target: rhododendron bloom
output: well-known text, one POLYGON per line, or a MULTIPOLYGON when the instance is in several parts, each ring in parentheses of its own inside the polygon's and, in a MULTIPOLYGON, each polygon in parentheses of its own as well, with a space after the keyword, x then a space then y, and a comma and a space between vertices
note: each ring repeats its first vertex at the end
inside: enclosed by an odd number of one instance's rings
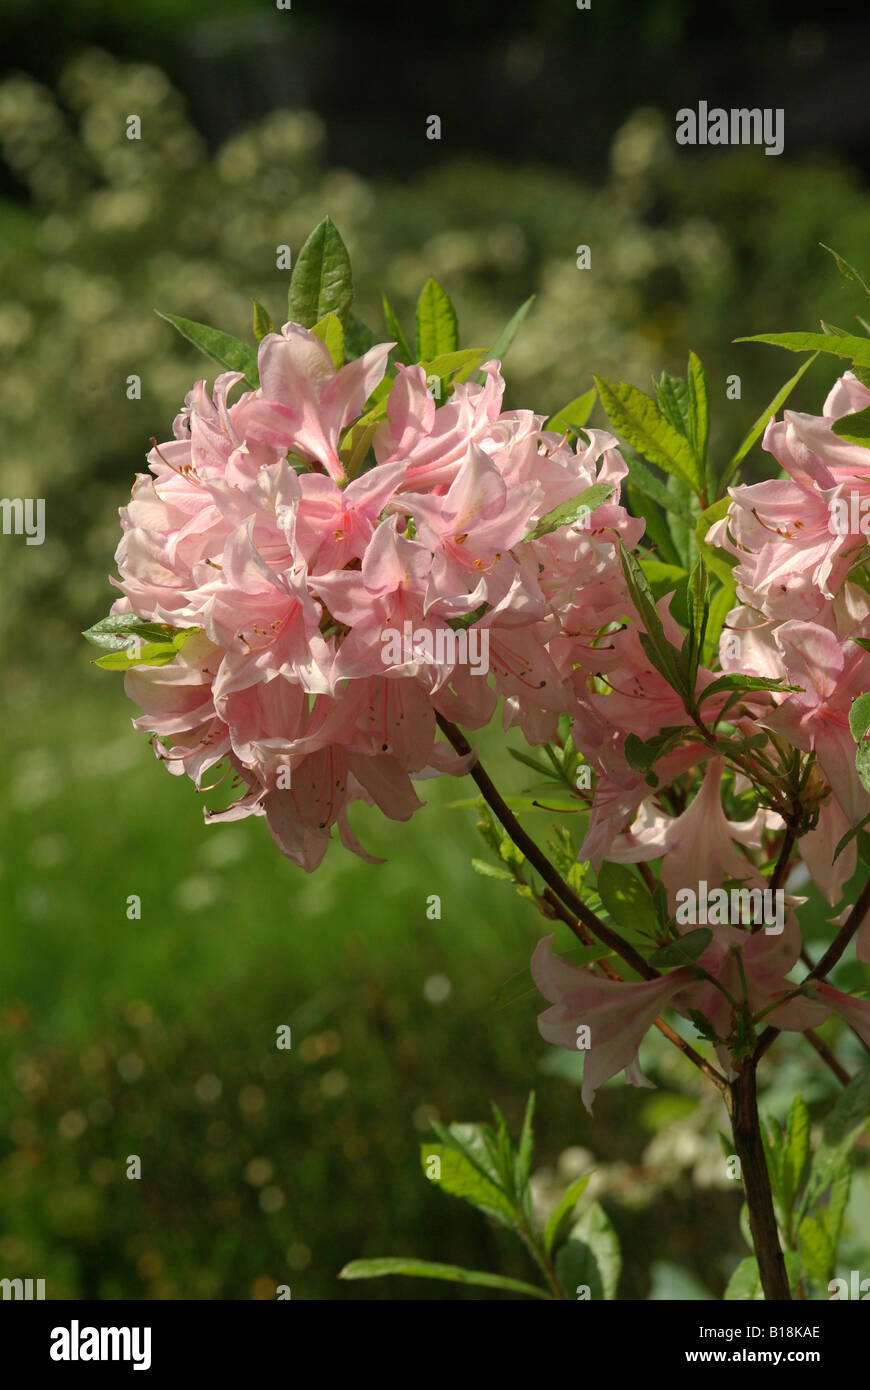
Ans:
POLYGON ((122 515, 124 535, 116 553, 123 596, 112 610, 193 633, 171 666, 138 665, 127 674, 128 691, 145 712, 137 725, 155 735, 155 750, 174 772, 187 771, 197 783, 222 758, 243 787, 235 804, 210 819, 263 814, 283 851, 309 870, 321 861, 333 825, 357 853, 346 810, 355 799, 374 803, 389 817, 405 820, 420 804, 409 779, 465 770, 469 762, 436 742, 436 713, 476 728, 490 720, 499 695, 505 699, 505 719, 541 742, 554 734, 556 717, 570 702, 564 641, 555 660, 548 647, 564 635, 563 614, 576 618, 585 575, 596 588, 592 628, 627 605, 614 534, 637 538, 636 526, 614 496, 624 472, 612 437, 596 430, 578 454, 530 412, 502 412, 503 383, 497 362, 485 363, 482 384, 458 384, 447 402, 436 404, 420 367, 399 368, 386 401, 386 420, 375 436, 376 464, 349 480, 341 456, 342 438, 384 376, 391 344, 382 344, 338 370, 319 335, 292 323, 262 338, 258 354, 260 386, 229 401, 242 375, 227 372, 216 380, 213 400, 199 382, 174 423, 174 440, 154 448, 122 515), (579 527, 567 526, 539 540, 527 539, 541 517, 601 479, 615 493, 579 527), (433 639, 408 653, 383 639, 407 626, 433 639), (491 683, 467 657, 486 643, 491 683), (474 625, 459 643, 453 624, 474 625))

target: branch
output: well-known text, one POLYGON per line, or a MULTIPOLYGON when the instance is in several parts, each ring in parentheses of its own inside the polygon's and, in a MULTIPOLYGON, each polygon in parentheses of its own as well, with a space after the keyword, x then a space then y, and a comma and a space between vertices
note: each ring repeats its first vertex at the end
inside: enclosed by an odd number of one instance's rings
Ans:
MULTIPOLYGON (((470 770, 470 774, 492 810, 514 842, 548 885, 543 896, 560 918, 565 922, 584 944, 589 944, 589 933, 595 936, 636 970, 645 979, 659 978, 659 973, 593 913, 564 880, 523 828, 500 794, 478 759, 470 770)), ((658 1029, 724 1093, 727 1084, 725 1078, 660 1018, 655 1021, 658 1029)), ((457 752, 465 756, 473 750, 461 731, 441 715, 436 714, 439 727, 457 752)), ((621 979, 606 962, 601 966, 616 979, 621 979)))
MULTIPOLYGON (((562 877, 523 828, 500 794, 478 759, 469 770, 469 774, 510 837, 555 894, 587 928, 594 936, 618 955, 645 979, 650 980, 661 977, 628 942, 624 941, 593 913, 562 877)), ((464 757, 473 751, 462 732, 440 714, 436 713, 438 725, 455 750, 464 757)))
POLYGON ((869 876, 845 923, 816 966, 811 969, 805 980, 821 979, 828 974, 841 957, 862 923, 870 908, 870 876, 869 876))

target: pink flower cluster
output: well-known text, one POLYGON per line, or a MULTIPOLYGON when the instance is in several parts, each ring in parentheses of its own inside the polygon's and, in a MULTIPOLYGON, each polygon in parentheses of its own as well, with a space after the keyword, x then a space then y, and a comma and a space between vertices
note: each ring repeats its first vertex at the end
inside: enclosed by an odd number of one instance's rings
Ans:
POLYGON ((343 438, 386 373, 390 343, 337 370, 319 336, 291 322, 259 344, 260 387, 228 400, 241 375, 227 372, 216 380, 213 399, 200 381, 175 421, 172 440, 153 449, 121 516, 124 533, 116 554, 123 596, 112 610, 192 631, 171 665, 133 667, 126 676, 126 691, 144 712, 135 727, 155 734, 154 748, 173 774, 188 774, 199 787, 209 769, 226 758, 243 786, 237 802, 211 819, 263 815, 282 852, 310 871, 322 861, 334 823, 347 847, 363 855, 346 815, 354 799, 374 803, 391 819, 405 820, 421 805, 411 781, 466 766, 437 736, 436 711, 473 729, 488 722, 501 695, 505 726, 519 725, 532 742, 554 736, 558 714, 572 705, 574 651, 624 614, 628 601, 614 537, 636 544, 643 529, 615 500, 626 469, 611 436, 595 429, 577 452, 532 412, 502 410, 504 384, 497 361, 483 365, 483 384, 460 383, 439 406, 420 366, 398 366, 373 443, 375 464, 351 479, 345 473, 343 438), (432 661, 428 652, 395 654, 383 637, 407 624, 434 635, 469 623, 487 634, 491 682, 458 660, 432 661), (599 482, 616 494, 581 521, 529 540, 537 521, 599 482))
MULTIPOLYGON (((811 793, 819 804, 818 826, 797 841, 811 875, 833 905, 856 868, 855 840, 833 861, 840 839, 870 813, 870 799, 857 774, 848 716, 853 699, 870 688, 870 655, 852 639, 870 637, 870 595, 846 577, 868 544, 865 533, 844 531, 831 517, 864 515, 861 500, 870 498, 870 451, 842 440, 831 428, 838 418, 870 405, 870 392, 848 372, 828 396, 821 418, 786 412, 784 422, 770 422, 763 440, 788 477, 730 489, 729 513, 709 531, 707 541, 733 555, 739 605, 729 613, 720 644, 721 671, 776 679, 799 689, 745 696, 738 727, 748 735, 766 730, 801 752, 816 754, 811 793)), ((575 666, 574 739, 598 773, 589 828, 580 856, 595 864, 661 861, 660 875, 673 913, 681 890, 694 884, 707 893, 729 882, 760 891, 765 883, 756 861, 765 836, 785 830, 781 816, 761 808, 747 821, 728 821, 722 806, 723 761, 707 743, 688 734, 654 765, 662 788, 701 763, 706 769, 695 795, 681 814, 672 814, 625 758, 625 740, 631 732, 644 739, 687 722, 680 697, 650 664, 633 625, 611 634, 575 666), (588 676, 603 673, 610 689, 594 688, 588 676)), ((542 1035, 572 1049, 581 1024, 591 1029, 591 1046, 584 1069, 583 1101, 590 1107, 597 1086, 624 1068, 632 1084, 647 1084, 636 1066, 639 1042, 665 1003, 688 1017, 697 1009, 724 1041, 737 1025, 729 998, 767 1012, 766 1021, 779 1029, 803 1031, 837 1011, 870 1046, 870 1002, 852 999, 824 983, 813 983, 798 997, 789 977, 803 946, 791 898, 781 926, 761 930, 709 917, 713 938, 696 963, 705 977, 685 966, 648 982, 620 983, 577 968, 553 955, 551 936, 540 943, 531 964, 536 983, 553 1005, 540 1019, 542 1035)), ((659 607, 666 635, 677 648, 683 636, 664 602, 659 607)), ((859 959, 870 961, 870 918, 857 936, 859 959)), ((703 703, 708 725, 727 697, 724 692, 703 703)), ((714 672, 699 669, 698 693, 715 679, 714 672)), ((720 1062, 731 1074, 728 1047, 719 1048, 720 1062)), ((677 929, 693 931, 697 918, 677 929)))

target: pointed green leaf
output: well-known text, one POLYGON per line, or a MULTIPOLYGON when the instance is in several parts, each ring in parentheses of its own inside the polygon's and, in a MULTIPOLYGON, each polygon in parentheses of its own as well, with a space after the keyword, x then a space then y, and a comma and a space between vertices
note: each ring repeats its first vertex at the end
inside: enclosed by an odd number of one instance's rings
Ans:
POLYGON ((781 680, 751 676, 740 673, 729 673, 718 677, 702 691, 699 697, 699 705, 711 696, 724 691, 746 692, 767 690, 772 691, 793 691, 799 687, 784 684, 781 680))
POLYGON ((702 466, 706 460, 709 440, 710 419, 709 406, 709 390, 705 371, 697 355, 692 351, 689 355, 687 380, 689 407, 690 437, 697 457, 702 466))
POLYGON ((820 1214, 805 1217, 798 1229, 798 1244, 803 1267, 809 1277, 817 1284, 826 1289, 828 1283, 833 1276, 836 1257, 836 1250, 826 1230, 824 1222, 820 1214))
POLYGON ((259 386, 257 354, 250 346, 228 334, 182 317, 156 310, 159 316, 174 326, 181 335, 193 344, 208 357, 226 370, 243 374, 245 382, 252 390, 259 386))
POLYGON ((430 277, 424 286, 417 305, 416 316, 416 360, 430 362, 439 355, 457 352, 459 343, 457 319, 450 298, 437 281, 430 277))
POLYGON ((130 613, 109 615, 83 632, 83 636, 91 643, 107 651, 122 651, 128 648, 132 641, 163 643, 169 642, 178 630, 168 625, 139 619, 136 615, 130 613))
POLYGON ((527 1187, 532 1165, 534 1153, 534 1141, 533 1124, 535 1108, 535 1092, 531 1091, 528 1097, 527 1104, 516 1157, 514 1181, 517 1194, 521 1196, 527 1187))
POLYGON ((599 506, 603 504, 613 492, 613 488, 608 484, 596 483, 574 498, 559 505, 539 520, 524 540, 535 540, 564 526, 583 524, 599 506))
POLYGON ((536 295, 532 295, 524 302, 512 316, 496 340, 488 355, 492 359, 502 361, 506 355, 534 301, 536 295))
POLYGON ((643 570, 638 560, 619 537, 619 547, 624 572, 629 591, 645 630, 641 635, 641 643, 650 658, 676 691, 684 695, 688 694, 681 656, 667 639, 643 570), (648 639, 647 643, 643 641, 645 635, 648 639))
POLYGON ((267 335, 275 331, 274 323, 269 313, 259 301, 254 298, 252 302, 253 308, 253 331, 258 343, 267 335))
POLYGON ((810 1116, 803 1096, 799 1093, 794 1099, 788 1117, 784 1148, 785 1157, 788 1173, 788 1184, 790 1196, 789 1208, 805 1182, 809 1166, 810 1154, 810 1116))
POLYGON ((363 322, 351 312, 347 315, 344 325, 345 359, 349 362, 357 359, 362 356, 380 341, 377 337, 363 322))
POLYGON ((803 1216, 812 1204, 830 1184, 862 1134, 870 1117, 870 1063, 859 1070, 839 1097, 824 1123, 821 1141, 812 1160, 810 1174, 800 1206, 799 1217, 803 1216))
MULTIPOLYGON (((765 430, 768 422, 782 407, 793 389, 804 374, 816 359, 818 355, 817 351, 804 361, 796 372, 774 397, 766 409, 758 418, 730 461, 720 482, 718 492, 722 493, 736 469, 765 430)), ((739 341, 752 341, 740 339, 739 341)))
POLYGON ((689 442, 679 433, 651 399, 632 385, 623 382, 617 385, 596 376, 595 381, 602 404, 614 429, 647 459, 677 477, 699 494, 704 486, 699 465, 689 442))
POLYGON ((326 345, 336 368, 340 368, 344 360, 344 334, 342 324, 337 314, 331 311, 325 317, 315 324, 313 330, 322 340, 326 345))
POLYGON ((676 430, 691 442, 689 394, 687 384, 682 380, 663 371, 659 380, 652 379, 659 408, 676 430))
POLYGON ((473 870, 481 876, 510 882, 514 882, 514 877, 510 872, 505 869, 478 858, 472 858, 470 862, 473 870))
POLYGON ((592 1174, 590 1173, 571 1183, 551 1213, 544 1234, 544 1247, 547 1254, 551 1254, 571 1219, 578 1200, 590 1181, 592 1174))
POLYGON ((657 914, 651 894, 639 876, 627 865, 605 861, 598 870, 597 887, 606 911, 615 925, 623 928, 632 927, 655 934, 658 928, 657 914))
POLYGON ((860 742, 870 727, 870 691, 857 697, 851 707, 849 714, 849 723, 852 736, 856 743, 860 742))
POLYGON ((856 768, 860 780, 865 789, 870 791, 870 741, 865 739, 858 746, 856 756, 856 768))
POLYGON ((330 218, 326 216, 311 233, 300 250, 292 273, 288 298, 289 319, 311 330, 330 312, 335 312, 343 323, 347 317, 353 297, 352 275, 348 253, 340 234, 330 218))
POLYGON ((759 342, 797 352, 809 351, 824 352, 850 359, 863 366, 870 366, 870 343, 867 339, 851 335, 826 335, 822 333, 806 332, 787 332, 783 333, 752 335, 738 338, 734 342, 759 342))
POLYGON ((695 526, 695 540, 699 555, 703 558, 706 565, 723 583, 730 583, 732 579, 732 571, 736 561, 726 552, 709 544, 706 540, 706 536, 712 525, 726 515, 731 504, 730 497, 723 497, 701 512, 695 526))
POLYGON ((352 1261, 341 1270, 338 1277, 346 1280, 374 1278, 390 1275, 403 1275, 435 1279, 496 1289, 540 1299, 550 1299, 551 1295, 543 1289, 527 1283, 487 1272, 470 1270, 461 1267, 405 1257, 385 1257, 352 1261))
POLYGON ((586 424, 593 410, 597 395, 594 387, 573 400, 556 413, 547 421, 546 428, 559 433, 582 429, 586 424))
POLYGON ((713 937, 712 931, 705 926, 686 933, 677 940, 655 952, 648 959, 648 963, 657 969, 665 970, 690 964, 699 958, 708 947, 713 937))
POLYGON ((835 422, 833 426, 834 433, 846 441, 865 447, 870 447, 870 407, 848 415, 835 422))
POLYGON ((395 340, 399 359, 405 365, 411 365, 415 360, 395 313, 385 293, 382 296, 382 304, 385 322, 387 327, 389 336, 395 340))
POLYGON ((657 502, 662 508, 688 520, 691 515, 683 498, 676 496, 668 489, 667 485, 652 473, 634 451, 627 448, 623 450, 624 457, 629 469, 629 482, 647 497, 657 502))
POLYGON ((819 243, 821 247, 829 253, 834 260, 840 273, 848 280, 858 283, 866 294, 870 295, 870 287, 855 268, 835 251, 823 243, 819 243))
POLYGON ((618 1239, 610 1221, 600 1204, 594 1202, 571 1228, 569 1238, 556 1255, 555 1266, 560 1285, 568 1299, 576 1299, 578 1287, 585 1286, 589 1288, 591 1300, 615 1300, 621 1269, 621 1256, 618 1239))

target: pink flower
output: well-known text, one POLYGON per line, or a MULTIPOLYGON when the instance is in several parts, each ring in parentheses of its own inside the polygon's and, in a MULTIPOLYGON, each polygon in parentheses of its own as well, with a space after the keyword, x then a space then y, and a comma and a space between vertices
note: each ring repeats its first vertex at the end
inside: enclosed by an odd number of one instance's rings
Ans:
POLYGON ((314 333, 288 322, 279 334, 268 334, 261 340, 258 356, 261 388, 249 396, 238 410, 238 424, 248 438, 285 450, 291 449, 325 468, 335 480, 342 480, 345 473, 337 452, 339 437, 343 429, 360 414, 366 400, 383 377, 392 344, 379 344, 354 362, 336 370, 326 344, 314 333))
POLYGON ((625 1069, 628 1084, 644 1087, 652 1086, 640 1071, 637 1059, 640 1042, 657 1017, 677 993, 692 981, 689 969, 681 969, 655 980, 632 983, 616 982, 571 965, 553 953, 553 935, 539 941, 531 960, 532 976, 539 990, 553 1005, 538 1017, 539 1032, 546 1041, 570 1050, 581 1049, 585 1054, 583 1082, 581 1094, 584 1106, 591 1113, 595 1092, 606 1081, 625 1069), (588 1051, 582 1047, 585 1038, 578 1031, 585 1026, 590 1030, 588 1051))

